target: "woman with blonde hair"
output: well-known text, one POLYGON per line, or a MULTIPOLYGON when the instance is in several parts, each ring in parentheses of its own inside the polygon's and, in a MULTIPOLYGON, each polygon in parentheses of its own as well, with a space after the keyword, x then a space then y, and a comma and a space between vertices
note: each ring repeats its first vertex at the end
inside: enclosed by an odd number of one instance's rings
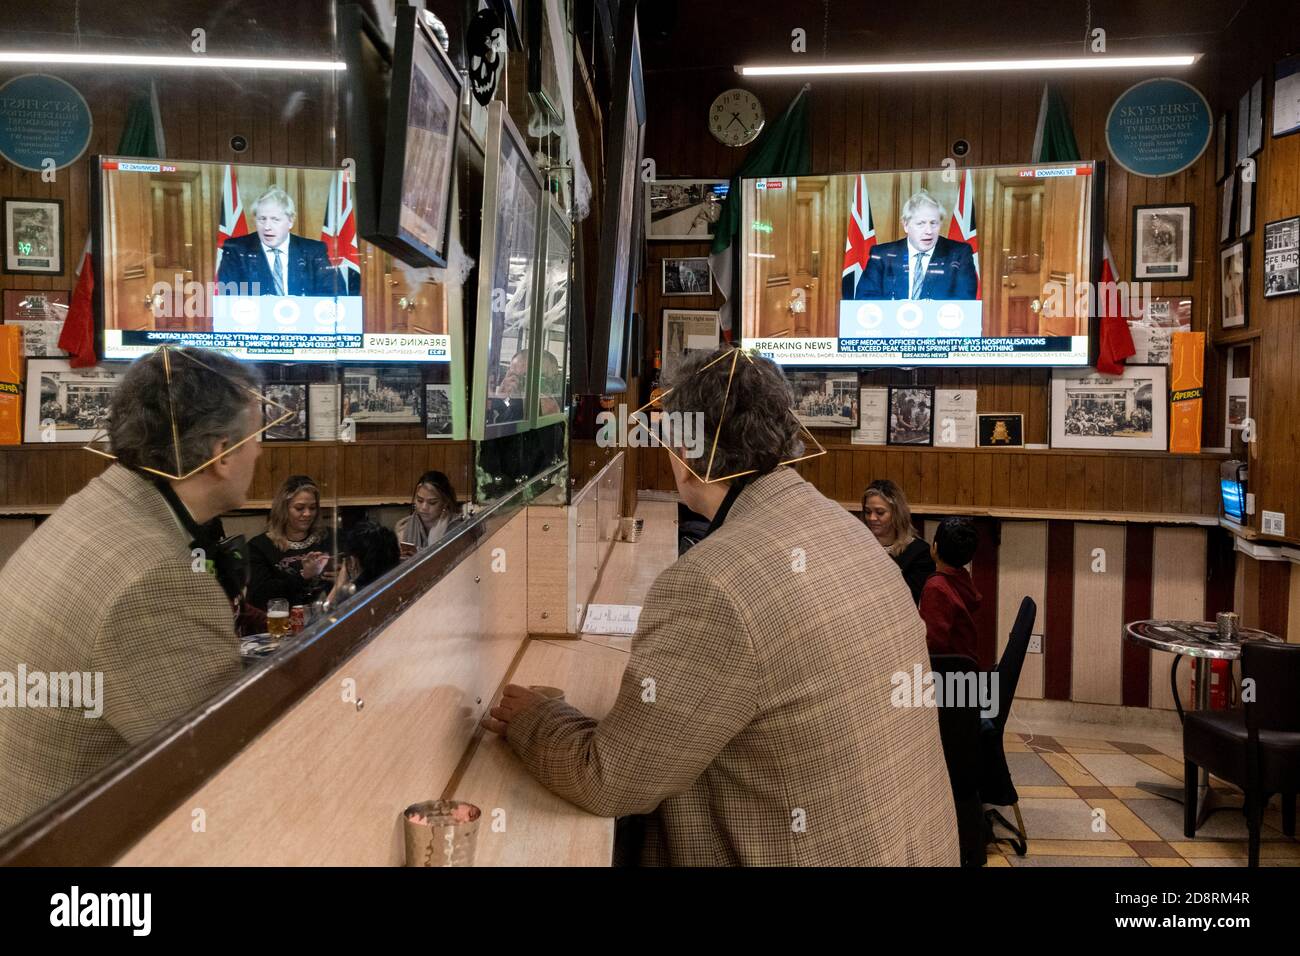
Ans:
POLYGON ((893 482, 886 479, 877 479, 867 486, 862 499, 862 518, 879 543, 897 564, 912 594, 914 602, 918 602, 925 582, 936 569, 928 543, 922 538, 916 536, 912 526, 910 507, 904 494, 893 482))
POLYGON ((327 569, 334 550, 333 534, 322 517, 318 485, 307 475, 292 475, 282 483, 273 501, 266 532, 249 541, 250 573, 246 604, 264 611, 270 599, 285 598, 291 606, 309 604, 329 586, 327 569))

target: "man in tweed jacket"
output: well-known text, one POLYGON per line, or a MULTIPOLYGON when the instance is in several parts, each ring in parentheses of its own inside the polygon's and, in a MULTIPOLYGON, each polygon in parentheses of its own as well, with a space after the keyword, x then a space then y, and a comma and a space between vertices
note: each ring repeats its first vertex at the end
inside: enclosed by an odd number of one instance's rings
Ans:
POLYGON ((713 531, 658 578, 648 593, 616 704, 603 721, 593 721, 568 705, 511 685, 484 723, 505 736, 530 772, 552 791, 597 815, 646 815, 637 846, 620 850, 645 865, 958 865, 959 857, 953 802, 934 710, 891 706, 892 676, 928 664, 924 627, 897 568, 862 523, 780 463, 802 453, 784 379, 772 363, 726 350, 685 363, 663 404, 669 412, 703 410, 708 458, 672 461, 679 490, 689 507, 713 519, 713 531), (717 448, 709 450, 725 403, 717 448), (749 472, 721 483, 701 479, 749 472))
POLYGON ((167 484, 194 523, 201 525, 244 502, 260 446, 255 440, 235 445, 261 426, 261 413, 248 388, 257 380, 239 363, 214 353, 188 350, 170 353, 170 385, 159 352, 138 360, 129 370, 112 401, 110 439, 118 461, 65 502, 0 569, 0 590, 7 606, 0 620, 0 674, 102 674, 102 699, 74 706, 0 706, 0 831, 14 825, 175 718, 191 710, 240 674, 240 661, 229 596, 190 550, 194 538, 159 488, 160 477, 143 469, 183 474, 216 457, 198 473, 167 484), (174 405, 179 442, 180 472, 171 424, 174 405))

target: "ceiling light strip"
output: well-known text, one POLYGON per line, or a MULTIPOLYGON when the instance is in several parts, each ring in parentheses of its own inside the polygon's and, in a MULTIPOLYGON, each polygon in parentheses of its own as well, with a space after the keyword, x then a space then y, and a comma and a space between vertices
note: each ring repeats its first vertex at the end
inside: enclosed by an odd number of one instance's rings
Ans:
POLYGON ((346 65, 342 61, 196 55, 191 56, 97 53, 69 53, 26 51, 0 51, 0 63, 25 63, 51 65, 152 66, 166 67, 246 69, 259 70, 334 71, 346 70, 346 65))
POLYGON ((1117 57, 1103 56, 1067 58, 876 63, 816 64, 805 65, 735 66, 736 72, 746 76, 790 76, 981 72, 1105 69, 1119 69, 1191 66, 1201 54, 1178 54, 1174 55, 1117 57))

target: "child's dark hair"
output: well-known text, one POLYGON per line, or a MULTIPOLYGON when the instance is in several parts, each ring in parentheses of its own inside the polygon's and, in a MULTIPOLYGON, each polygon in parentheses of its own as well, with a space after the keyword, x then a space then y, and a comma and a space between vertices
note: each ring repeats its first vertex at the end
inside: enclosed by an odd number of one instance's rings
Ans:
POLYGON ((969 518, 961 517, 947 517, 940 522, 935 535, 935 544, 938 555, 946 564, 955 567, 963 567, 971 561, 977 549, 979 536, 977 528, 969 518))
POLYGON ((391 529, 369 521, 363 521, 349 528, 343 535, 340 550, 341 554, 354 557, 361 566, 361 573, 356 583, 358 588, 364 587, 385 574, 400 563, 400 550, 396 536, 391 529))

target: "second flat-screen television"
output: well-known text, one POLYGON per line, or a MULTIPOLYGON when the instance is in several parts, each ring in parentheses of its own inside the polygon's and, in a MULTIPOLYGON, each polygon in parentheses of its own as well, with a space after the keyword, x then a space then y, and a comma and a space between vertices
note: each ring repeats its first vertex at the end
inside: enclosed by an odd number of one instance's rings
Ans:
POLYGON ((451 341, 446 333, 411 331, 381 308, 366 312, 361 293, 361 247, 357 240, 351 179, 345 170, 106 157, 98 157, 92 182, 93 244, 99 322, 97 350, 104 360, 132 359, 164 344, 219 349, 242 359, 274 361, 449 362, 451 341))
POLYGON ((1099 214, 1104 166, 1099 163, 1076 163, 742 179, 742 342, 782 364, 833 367, 953 365, 978 366, 1087 366, 1095 352, 1092 288, 1101 262, 1099 214))

